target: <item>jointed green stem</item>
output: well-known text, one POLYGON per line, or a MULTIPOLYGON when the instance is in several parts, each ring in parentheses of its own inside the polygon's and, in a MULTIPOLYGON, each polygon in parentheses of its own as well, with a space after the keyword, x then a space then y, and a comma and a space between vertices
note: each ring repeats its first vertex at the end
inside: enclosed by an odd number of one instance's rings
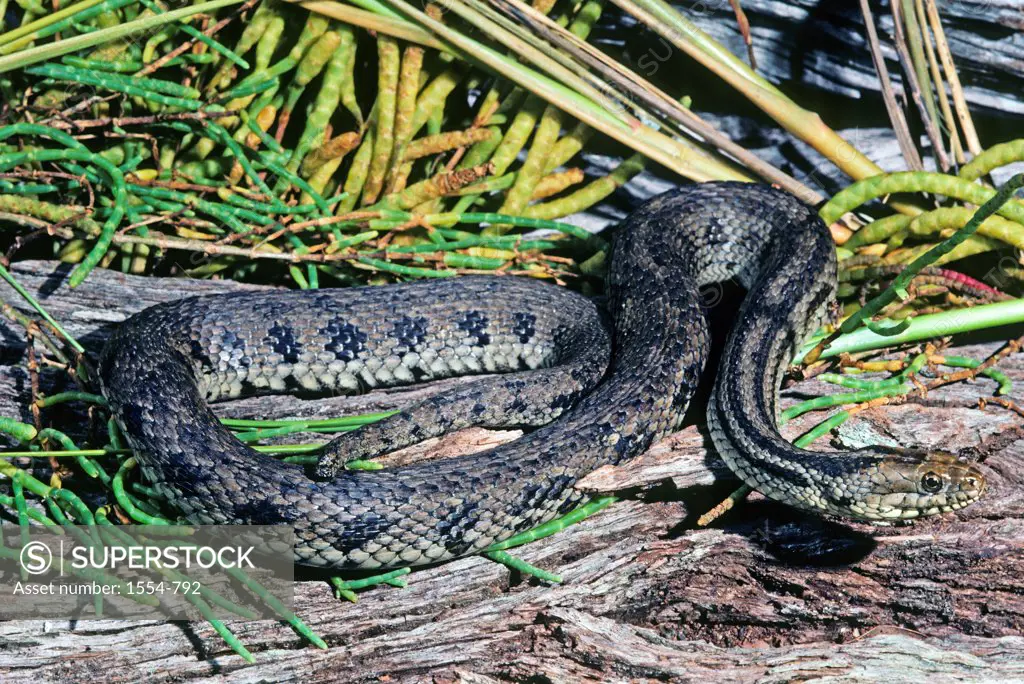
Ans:
POLYGON ((384 584, 388 584, 402 589, 407 585, 401 577, 410 573, 411 569, 407 567, 364 578, 345 580, 338 576, 330 578, 330 582, 334 587, 337 598, 344 598, 354 603, 359 599, 355 590, 384 584))
POLYGON ((173 525, 173 521, 144 512, 126 491, 124 487, 124 476, 128 471, 136 466, 136 461, 134 457, 125 460, 113 478, 112 490, 119 505, 131 518, 140 524, 153 525, 173 525))
POLYGON ((959 177, 968 180, 976 180, 986 175, 996 168, 1024 160, 1024 138, 992 146, 979 154, 970 162, 961 168, 959 177))
MULTIPOLYGON (((906 290, 910 282, 920 271, 951 251, 974 233, 985 219, 998 211, 1004 211, 1007 202, 1020 187, 1024 186, 1024 174, 1018 174, 1009 180, 995 193, 990 191, 988 199, 977 211, 967 225, 952 236, 916 259, 893 281, 891 285, 844 322, 840 327, 841 333, 851 333, 898 297, 906 298, 906 290)), ((838 201, 839 194, 833 200, 837 207, 845 207, 848 205, 838 201)), ((877 192, 882 183, 871 186, 871 192, 877 192)), ((822 215, 829 213, 823 208, 822 215)), ((916 173, 910 175, 915 177, 921 174, 916 173)), ((840 210, 834 207, 832 213, 840 210)))
POLYGON ((851 415, 848 411, 843 410, 823 421, 801 436, 792 443, 799 448, 805 448, 818 439, 827 434, 832 430, 838 427, 848 419, 851 415))
MULTIPOLYGON (((26 152, 0 154, 0 170, 5 170, 29 162, 62 161, 81 161, 93 164, 105 172, 111 183, 114 196, 114 207, 104 224, 97 242, 84 259, 72 273, 69 279, 69 286, 74 287, 80 284, 94 267, 98 265, 113 240, 114 233, 124 214, 127 201, 127 193, 123 174, 117 167, 100 155, 78 149, 66 149, 64 150, 37 150, 26 152)), ((75 349, 81 351, 79 347, 75 349)))
POLYGON ((482 555, 509 568, 526 575, 533 576, 546 581, 554 583, 561 583, 562 579, 559 575, 549 572, 528 563, 502 550, 485 551, 482 555))
MULTIPOLYGON (((891 194, 905 192, 924 192, 951 197, 977 205, 985 204, 996 196, 996 192, 990 188, 972 183, 961 178, 933 172, 899 172, 871 177, 849 186, 835 196, 819 210, 819 215, 829 226, 844 214, 871 200, 891 194)), ((996 206, 997 211, 985 214, 997 213, 1024 225, 1024 206, 1015 202, 1005 203, 1009 197, 1008 193, 996 206)))
POLYGON ((107 403, 106 399, 100 395, 77 391, 68 391, 42 397, 35 402, 39 408, 47 408, 62 403, 80 401, 106 407, 107 403))
POLYGON ((494 544, 486 549, 482 553, 505 550, 526 544, 552 535, 595 514, 618 500, 616 496, 606 496, 593 499, 581 505, 564 516, 548 522, 526 532, 515 535, 504 541, 494 544))
POLYGON ((911 390, 914 386, 907 384, 883 387, 875 389, 817 397, 797 404, 784 411, 780 414, 780 425, 802 414, 813 410, 847 404, 856 404, 882 397, 895 396, 905 394, 911 390))
POLYGON ((0 265, 0 276, 40 314, 68 343, 77 353, 84 353, 84 349, 39 303, 10 273, 6 268, 0 265))

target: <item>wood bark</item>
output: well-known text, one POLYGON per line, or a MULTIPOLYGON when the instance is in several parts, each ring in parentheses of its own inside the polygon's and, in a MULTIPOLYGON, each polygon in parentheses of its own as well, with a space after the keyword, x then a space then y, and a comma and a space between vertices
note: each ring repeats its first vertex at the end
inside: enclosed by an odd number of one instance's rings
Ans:
MULTIPOLYGON (((895 528, 823 520, 753 496, 706 530, 694 527, 694 520, 737 485, 706 442, 702 425, 686 427, 625 468, 605 468, 583 482, 590 489, 624 488, 623 500, 582 524, 515 552, 529 562, 562 574, 562 585, 527 579, 483 558, 469 558, 411 574, 406 590, 384 587, 364 592, 356 605, 334 599, 324 582, 297 583, 297 613, 331 645, 327 651, 311 647, 284 625, 271 621, 230 624, 258 660, 251 666, 232 653, 206 623, 24 621, 0 623, 0 677, 5 681, 178 681, 192 678, 237 681, 696 681, 786 681, 829 677, 834 681, 943 681, 1024 677, 1024 576, 1024 443, 1016 439, 1021 419, 1002 409, 977 410, 977 397, 992 394, 994 383, 985 379, 935 392, 923 403, 866 411, 839 431, 837 448, 894 441, 956 450, 1001 440, 984 465, 990 488, 982 502, 960 513, 895 528)), ((64 267, 46 261, 15 263, 13 274, 92 352, 98 349, 112 325, 145 306, 191 294, 237 290, 235 283, 140 278, 99 270, 74 292, 66 287, 64 267)), ((230 414, 267 417, 335 415, 402 405, 433 389, 311 401, 269 396, 225 405, 230 414)), ((24 330, 4 319, 0 325, 0 413, 29 419, 24 330)), ((412 455, 460 453, 517 436, 474 429, 421 448, 412 455)), ((1015 355, 1000 365, 1016 382, 1012 398, 1024 395, 1024 360, 1015 355)), ((85 423, 84 416, 68 408, 43 415, 63 430, 85 423)), ((826 390, 812 380, 785 390, 786 403, 826 390)), ((997 345, 981 340, 956 352, 984 359, 997 345)), ((43 392, 62 390, 57 371, 43 377, 43 392)), ((28 312, 22 301, 6 286, 0 298, 28 312)), ((806 429, 811 419, 786 426, 789 436, 806 429)))
MULTIPOLYGON (((862 17, 858 3, 827 0, 744 0, 741 5, 749 20, 757 70, 775 84, 798 84, 844 97, 864 100, 879 97, 880 88, 867 45, 862 17)), ((939 0, 938 7, 946 36, 972 113, 991 115, 1024 113, 1024 104, 1019 95, 1019 80, 1024 52, 1020 31, 1024 26, 1024 3, 1020 0, 939 0)), ((730 3, 723 0, 686 1, 673 3, 703 30, 746 61, 747 50, 730 3)), ((894 79, 899 82, 901 75, 893 40, 891 1, 871 3, 883 51, 894 79)), ((649 37, 637 36, 636 44, 626 41, 641 73, 648 77, 657 77, 657 65, 664 63, 664 48, 649 37)), ((698 70, 687 78, 703 79, 707 75, 698 70)), ((666 71, 678 79, 680 69, 666 71)), ((805 96, 805 107, 816 99, 805 96)), ((698 94, 700 89, 683 89, 698 94)), ((880 102, 876 111, 883 112, 880 102)))

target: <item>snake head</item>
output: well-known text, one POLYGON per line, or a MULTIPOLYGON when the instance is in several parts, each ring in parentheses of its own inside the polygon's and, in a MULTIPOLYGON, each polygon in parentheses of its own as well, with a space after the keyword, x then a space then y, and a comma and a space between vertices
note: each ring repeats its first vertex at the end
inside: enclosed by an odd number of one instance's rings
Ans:
POLYGON ((875 464, 864 473, 869 483, 867 494, 851 508, 858 518, 873 520, 911 519, 959 510, 977 501, 985 489, 985 479, 980 469, 959 459, 956 455, 938 450, 877 450, 875 464))

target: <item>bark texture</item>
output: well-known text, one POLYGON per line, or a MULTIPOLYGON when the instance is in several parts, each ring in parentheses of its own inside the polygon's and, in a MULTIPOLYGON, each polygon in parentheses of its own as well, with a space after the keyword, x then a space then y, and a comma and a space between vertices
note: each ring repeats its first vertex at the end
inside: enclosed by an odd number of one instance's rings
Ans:
MULTIPOLYGON (((775 84, 798 84, 848 98, 863 99, 879 96, 880 88, 869 52, 859 3, 824 0, 745 0, 741 4, 749 22, 758 71, 775 84)), ((975 114, 1021 114, 1024 106, 1019 96, 1019 76, 1024 58, 1024 3, 1019 0, 938 0, 937 4, 948 42, 969 104, 975 114)), ((725 0, 684 0, 672 3, 702 29, 746 61, 747 51, 730 3, 725 0)), ((890 0, 870 2, 879 36, 891 75, 899 81, 901 74, 893 39, 894 29, 890 0)), ((640 72, 649 77, 655 76, 659 66, 670 62, 663 57, 666 48, 656 39, 638 37, 637 46, 630 45, 640 72)), ((807 96, 796 99, 809 105, 815 98, 807 96)), ((701 78, 704 74, 696 71, 687 78, 701 78)), ((667 73, 679 75, 678 69, 667 73)))
MULTIPOLYGON (((955 450, 1000 442, 985 464, 990 489, 982 501, 962 513, 895 528, 828 522, 755 497, 706 529, 696 529, 693 521, 737 485, 717 457, 706 449, 702 426, 692 426, 664 441, 628 467, 601 469, 583 483, 592 490, 625 489, 624 500, 578 526, 515 552, 527 561, 561 574, 565 582, 554 585, 523 577, 485 559, 471 558, 411 574, 406 590, 384 587, 363 593, 357 605, 335 600, 324 583, 309 581, 297 584, 297 613, 331 645, 326 652, 307 645, 286 626, 270 621, 230 625, 259 660, 250 666, 231 652, 208 625, 98 621, 7 622, 0 624, 0 677, 5 681, 165 681, 201 678, 237 681, 622 681, 703 680, 752 681, 921 681, 1024 677, 1024 578, 1024 442, 1016 440, 1021 419, 1002 409, 977 410, 976 397, 992 394, 995 384, 985 379, 936 392, 924 403, 867 411, 839 431, 840 448, 894 440, 955 450)), ((237 289, 239 284, 139 278, 99 270, 74 292, 67 290, 62 267, 51 262, 22 262, 13 267, 14 274, 91 351, 99 348, 111 325, 144 306, 190 294, 237 289)), ((267 417, 336 415, 401 405, 433 388, 311 401, 273 397, 227 404, 226 414, 267 417)), ((29 419, 24 331, 4 319, 0 327, 0 413, 29 419)), ((517 435, 473 430, 407 452, 403 458, 466 452, 517 435)), ((1000 365, 1016 382, 1012 397, 1022 397, 1024 359, 1012 356, 1000 365)), ((43 415, 62 429, 86 422, 69 407, 43 415)), ((786 390, 787 403, 826 390, 812 380, 786 390)), ((991 342, 958 347, 957 353, 982 358, 997 347, 991 342)), ((43 393, 58 391, 58 372, 45 372, 43 393)), ((814 418, 786 426, 789 435, 804 431, 814 418)), ((22 302, 5 286, 0 297, 22 309, 22 302)))

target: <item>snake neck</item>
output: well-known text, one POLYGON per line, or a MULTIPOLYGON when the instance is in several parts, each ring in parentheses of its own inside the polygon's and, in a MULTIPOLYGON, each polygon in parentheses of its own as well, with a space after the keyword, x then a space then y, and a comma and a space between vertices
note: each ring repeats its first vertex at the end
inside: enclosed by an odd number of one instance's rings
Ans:
POLYGON ((717 451, 747 485, 769 496, 798 507, 849 516, 858 512, 851 509, 862 496, 873 474, 879 473, 894 456, 893 450, 869 449, 833 454, 803 450, 784 440, 778 429, 778 398, 786 368, 806 339, 827 320, 829 307, 835 295, 837 269, 834 245, 828 230, 810 208, 780 193, 768 213, 777 212, 775 216, 755 215, 750 222, 750 232, 763 236, 759 254, 748 262, 730 261, 725 268, 712 261, 706 272, 717 275, 732 268, 748 292, 725 348, 708 410, 708 425, 717 451))
MULTIPOLYGON (((629 229, 616 237, 610 262, 608 282, 609 311, 615 322, 616 351, 610 377, 626 364, 671 403, 672 429, 677 428, 708 356, 710 340, 700 288, 735 279, 750 290, 737 330, 751 330, 750 344, 743 354, 758 353, 756 367, 768 373, 764 378, 745 374, 743 382, 756 387, 759 432, 779 438, 774 428, 775 396, 784 366, 804 337, 818 326, 834 293, 836 265, 831 238, 812 210, 788 194, 766 186, 725 182, 680 188, 654 198, 629 217, 629 229)), ((653 439, 664 436, 666 431, 656 430, 653 439)))
MULTIPOLYGON (((717 451, 747 484, 766 494, 795 505, 837 512, 851 478, 882 464, 889 455, 866 452, 835 457, 794 447, 779 434, 777 423, 778 394, 785 369, 803 341, 823 323, 835 293, 836 265, 834 246, 829 232, 811 209, 788 194, 767 187, 718 182, 671 192, 653 200, 630 219, 634 228, 616 243, 608 289, 615 319, 652 316, 669 305, 654 293, 667 292, 674 301, 702 301, 691 292, 683 296, 673 290, 683 287, 695 288, 734 279, 749 290, 726 346, 708 411, 709 426, 717 451), (622 265, 641 264, 650 277, 638 282, 622 265)), ((707 330, 703 315, 685 312, 675 318, 691 322, 689 328, 675 332, 697 340, 693 348, 702 367, 706 357, 707 330)), ((636 326, 621 327, 623 336, 636 335, 636 326)), ((636 342, 618 337, 619 345, 636 342)))

